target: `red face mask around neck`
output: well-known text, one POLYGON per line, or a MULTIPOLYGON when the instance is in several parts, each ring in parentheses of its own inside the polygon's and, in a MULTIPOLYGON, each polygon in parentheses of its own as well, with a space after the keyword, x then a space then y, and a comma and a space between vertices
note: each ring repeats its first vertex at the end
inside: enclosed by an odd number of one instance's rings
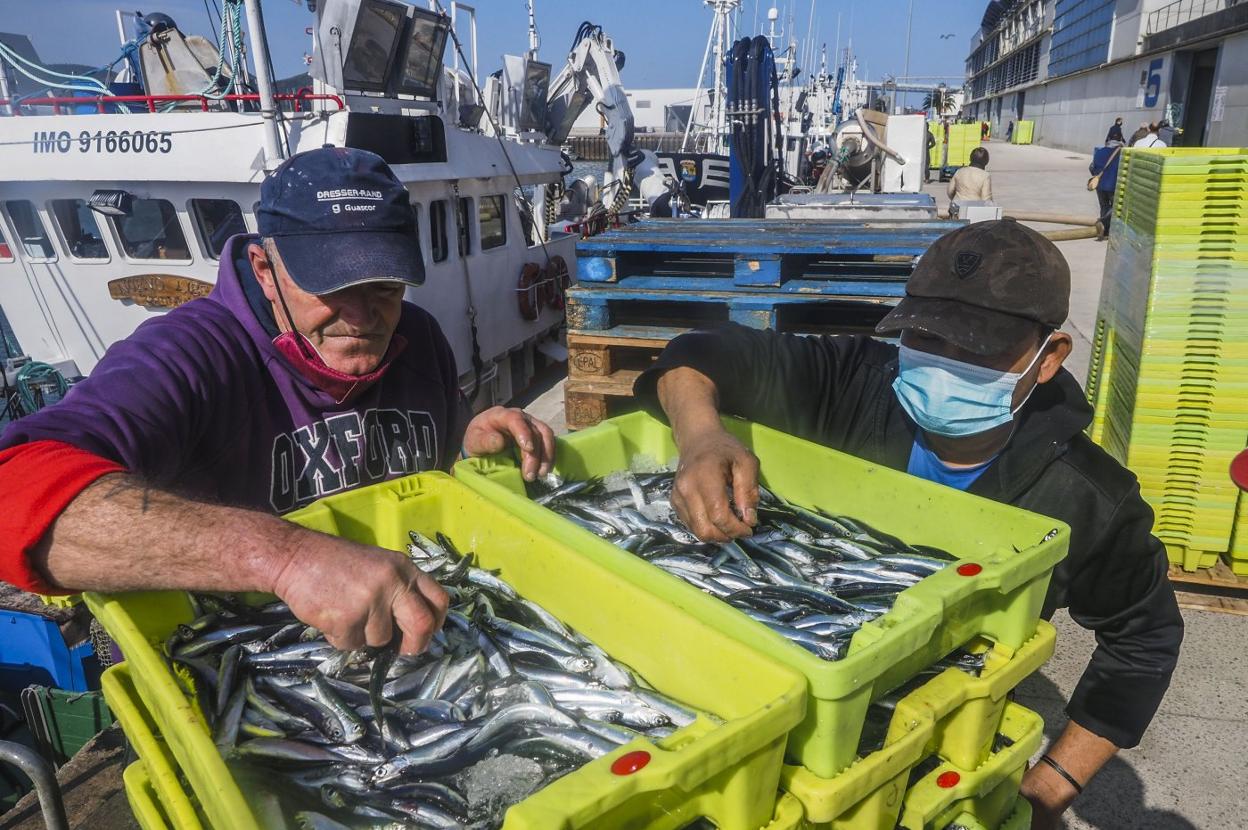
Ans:
POLYGON ((329 367, 305 335, 292 331, 282 332, 272 344, 305 379, 334 398, 336 404, 348 403, 376 383, 408 343, 402 335, 395 333, 377 368, 370 372, 359 375, 348 374, 329 367))

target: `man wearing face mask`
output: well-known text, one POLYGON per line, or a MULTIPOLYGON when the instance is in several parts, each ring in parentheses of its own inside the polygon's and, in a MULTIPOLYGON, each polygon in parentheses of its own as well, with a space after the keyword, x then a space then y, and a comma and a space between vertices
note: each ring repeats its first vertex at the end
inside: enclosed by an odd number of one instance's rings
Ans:
POLYGON ((1063 606, 1099 643, 1069 703, 1066 730, 1024 780, 1023 791, 1036 808, 1033 828, 1051 828, 1095 773, 1121 748, 1137 746, 1167 689, 1182 638, 1183 624, 1167 574, 1165 549, 1150 533, 1154 515, 1142 499, 1134 476, 1083 435, 1093 415, 1078 384, 1062 367, 1073 340, 1059 329, 1068 316, 1070 269, 1054 244, 1018 222, 1003 220, 968 225, 938 239, 915 267, 904 299, 877 327, 878 334, 900 334, 900 347, 864 336, 803 337, 734 326, 677 337, 635 387, 642 404, 670 420, 681 456, 672 502, 684 522, 702 539, 713 542, 748 535, 756 521, 759 461, 720 425, 719 413, 738 415, 917 476, 1062 520, 1072 528, 1070 554, 1055 570, 1044 608, 1046 617, 1063 606))
POLYGON ((379 156, 359 150, 327 147, 293 156, 263 182, 257 213, 259 236, 232 236, 222 252, 217 282, 211 294, 147 322, 109 350, 91 375, 54 406, 9 425, 0 442, 0 490, 7 504, 0 544, 0 579, 40 593, 169 589, 273 592, 340 649, 387 645, 398 634, 402 652, 421 651, 446 614, 447 596, 403 555, 297 528, 277 517, 325 496, 425 470, 448 469, 459 454, 487 454, 517 443, 527 478, 548 471, 554 455, 551 429, 517 410, 494 407, 472 418, 461 392, 453 354, 437 323, 426 311, 403 301, 405 287, 425 280, 414 215, 407 191, 379 156))

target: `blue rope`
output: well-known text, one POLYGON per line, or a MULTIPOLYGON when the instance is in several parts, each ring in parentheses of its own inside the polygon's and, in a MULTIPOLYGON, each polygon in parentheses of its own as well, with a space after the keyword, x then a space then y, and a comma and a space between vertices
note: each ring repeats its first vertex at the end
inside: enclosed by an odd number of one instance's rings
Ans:
POLYGON ((68 384, 64 376, 53 366, 39 362, 30 362, 21 367, 16 375, 15 384, 22 411, 26 414, 32 414, 49 403, 42 396, 36 394, 36 387, 51 385, 55 387, 56 400, 62 399, 68 391, 68 384))
POLYGON ((201 94, 210 99, 217 100, 223 99, 233 91, 241 71, 243 48, 242 13, 244 0, 225 0, 225 7, 218 39, 219 62, 214 78, 201 94), (228 82, 219 92, 214 89, 218 84, 226 65, 227 30, 232 38, 229 66, 230 74, 228 82), (225 16, 228 16, 230 25, 226 26, 225 16))

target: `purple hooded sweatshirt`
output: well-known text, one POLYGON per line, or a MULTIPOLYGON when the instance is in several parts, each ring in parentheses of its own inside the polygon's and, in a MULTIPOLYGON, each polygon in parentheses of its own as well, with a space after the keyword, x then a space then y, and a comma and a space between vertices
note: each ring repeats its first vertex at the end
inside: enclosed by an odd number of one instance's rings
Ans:
POLYGON ((91 375, 57 404, 11 424, 0 439, 0 449, 36 440, 57 440, 118 462, 155 485, 192 498, 286 514, 320 497, 420 471, 449 468, 458 453, 467 419, 452 352, 436 321, 424 310, 405 302, 397 330, 408 343, 376 384, 341 406, 297 372, 273 346, 273 323, 259 320, 241 281, 255 278, 246 267, 245 246, 256 237, 235 236, 222 253, 216 286, 207 298, 197 299, 143 324, 128 338, 113 344, 91 375))

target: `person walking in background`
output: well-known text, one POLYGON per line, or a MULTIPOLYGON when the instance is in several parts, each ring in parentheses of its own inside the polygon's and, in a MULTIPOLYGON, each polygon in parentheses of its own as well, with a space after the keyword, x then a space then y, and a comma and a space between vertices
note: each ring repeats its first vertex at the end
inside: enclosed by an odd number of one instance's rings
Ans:
POLYGON ((1123 118, 1120 115, 1109 128, 1105 140, 1106 145, 1113 141, 1118 141, 1121 145, 1126 143, 1122 129, 1123 118))
POLYGON ((1113 209, 1113 201, 1121 152, 1124 146, 1121 141, 1108 141, 1105 145, 1094 150, 1092 163, 1088 167, 1093 179, 1089 181, 1089 186, 1096 194, 1099 206, 1099 216, 1097 224, 1097 241, 1102 241, 1108 238, 1113 209))
POLYGON ((1158 122, 1152 122, 1148 127, 1148 132, 1132 144, 1132 147, 1145 149, 1152 148, 1164 148, 1168 145, 1159 135, 1160 128, 1158 122))
POLYGON ((1149 124, 1146 122, 1142 122, 1139 127, 1126 142, 1127 147, 1133 147, 1141 139, 1148 135, 1149 131, 1149 124))
POLYGON ((932 132, 931 126, 929 123, 926 127, 926 150, 923 157, 923 179, 925 183, 930 182, 931 162, 931 150, 937 146, 936 140, 932 132))
POLYGON ((990 128, 988 122, 981 122, 981 140, 988 140, 990 133, 990 128))
POLYGON ((970 152, 970 164, 958 170, 948 184, 947 192, 952 204, 968 201, 992 201, 991 177, 986 168, 989 158, 989 152, 980 146, 970 152))
POLYGON ((1008 125, 1005 136, 1005 140, 1007 143, 1011 142, 1014 129, 1014 121, 1011 120, 1008 125))

